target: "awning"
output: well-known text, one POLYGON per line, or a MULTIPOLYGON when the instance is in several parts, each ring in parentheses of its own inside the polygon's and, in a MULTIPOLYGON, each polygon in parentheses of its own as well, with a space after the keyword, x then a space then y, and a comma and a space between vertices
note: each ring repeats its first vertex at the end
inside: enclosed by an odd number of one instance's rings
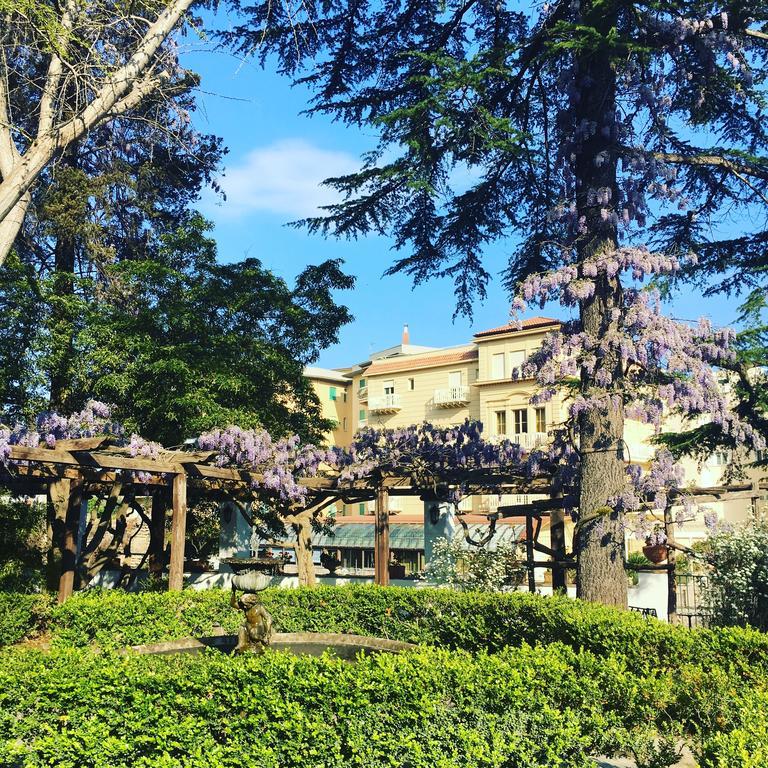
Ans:
MULTIPOLYGON (((333 535, 323 534, 315 534, 312 539, 313 549, 374 549, 374 523, 345 523, 335 526, 333 535)), ((390 550, 424 550, 424 531, 422 523, 390 523, 390 550)), ((493 552, 502 545, 514 545, 523 533, 523 526, 511 525, 498 525, 493 537, 483 548, 493 552)), ((468 525, 472 539, 479 540, 488 532, 488 525, 475 523, 468 525)), ((453 539, 462 543, 465 549, 475 549, 465 541, 463 529, 458 528, 453 539)), ((292 531, 285 541, 290 542, 296 541, 292 531)))

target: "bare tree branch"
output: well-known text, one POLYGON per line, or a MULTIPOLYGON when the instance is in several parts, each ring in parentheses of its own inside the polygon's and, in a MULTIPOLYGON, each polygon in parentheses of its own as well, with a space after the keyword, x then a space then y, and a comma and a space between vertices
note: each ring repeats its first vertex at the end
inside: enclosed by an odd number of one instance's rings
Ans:
MULTIPOLYGON (((78 17, 75 0, 66 0, 52 40, 39 35, 37 54, 50 56, 41 89, 36 134, 22 153, 14 142, 15 125, 11 116, 6 77, 8 73, 6 61, 0 79, 0 212, 0 264, 4 261, 22 224, 30 192, 40 174, 62 150, 102 122, 131 111, 145 98, 171 79, 171 71, 178 67, 173 56, 159 57, 161 48, 194 0, 172 0, 165 5, 154 21, 132 19, 129 13, 119 19, 107 16, 92 22, 90 16, 78 17), (104 39, 104 30, 120 21, 127 22, 131 34, 136 36, 135 45, 125 53, 114 48, 114 54, 103 53, 109 49, 109 39, 104 39), (92 23, 91 36, 98 44, 85 45, 81 40, 76 47, 72 41, 78 39, 80 23, 92 23), (111 56, 118 59, 125 54, 124 62, 113 68, 111 56), (66 103, 69 114, 60 109, 66 103)), ((33 34, 22 22, 21 36, 33 34)))

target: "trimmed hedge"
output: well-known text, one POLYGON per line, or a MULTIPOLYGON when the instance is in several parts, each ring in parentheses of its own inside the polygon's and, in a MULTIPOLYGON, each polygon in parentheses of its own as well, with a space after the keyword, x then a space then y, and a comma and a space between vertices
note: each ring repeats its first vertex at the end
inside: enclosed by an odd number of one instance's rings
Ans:
POLYGON ((428 649, 397 655, 381 654, 350 664, 329 656, 314 658, 275 653, 264 656, 227 657, 213 652, 198 656, 155 657, 93 653, 87 649, 62 650, 47 654, 6 650, 0 665, 0 765, 156 768, 214 768, 249 765, 265 768, 376 768, 385 766, 417 768, 589 768, 589 755, 618 750, 631 731, 664 719, 670 680, 634 676, 618 662, 612 663, 560 646, 540 650, 524 647, 494 655, 428 649))
MULTIPOLYGON (((768 672, 768 636, 755 630, 736 628, 694 631, 643 618, 639 615, 560 597, 544 597, 522 593, 499 595, 432 589, 384 588, 367 586, 266 590, 263 601, 272 614, 279 631, 321 631, 371 635, 442 647, 494 652, 510 646, 560 643, 600 655, 620 653, 637 673, 653 669, 674 669, 688 662, 712 669, 728 661, 747 675, 768 672)), ((229 592, 216 590, 202 592, 128 594, 121 592, 82 593, 52 611, 51 624, 55 645, 79 646, 94 642, 105 648, 161 641, 180 637, 210 634, 217 624, 233 633, 242 619, 229 605, 229 592)))
POLYGON ((434 768, 586 768, 588 755, 627 753, 631 746, 653 748, 658 732, 688 733, 702 768, 760 768, 768 764, 768 641, 761 633, 740 629, 692 631, 578 601, 521 594, 496 595, 364 586, 266 591, 263 598, 281 630, 347 632, 376 635, 436 646, 395 656, 384 654, 349 664, 330 657, 317 659, 276 654, 232 658, 211 652, 198 656, 154 657, 113 654, 115 647, 211 633, 218 624, 233 632, 242 619, 229 605, 229 593, 223 591, 131 594, 114 591, 80 594, 62 606, 51 607, 48 598, 0 594, 0 638, 12 643, 37 623, 49 620, 54 650, 49 654, 13 647, 0 652, 0 766, 170 766, 337 768, 356 766, 434 768))
POLYGON ((45 595, 0 592, 0 646, 14 644, 44 629, 50 614, 51 598, 45 595))

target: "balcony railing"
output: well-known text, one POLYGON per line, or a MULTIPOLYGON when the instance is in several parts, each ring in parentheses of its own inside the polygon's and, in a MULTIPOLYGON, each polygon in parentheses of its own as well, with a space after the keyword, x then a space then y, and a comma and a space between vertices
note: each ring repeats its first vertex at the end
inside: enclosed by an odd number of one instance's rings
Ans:
POLYGON ((357 391, 358 399, 360 402, 364 402, 368 400, 368 386, 363 386, 359 387, 357 391))
POLYGON ((368 408, 370 412, 389 413, 397 413, 401 408, 401 396, 397 394, 387 394, 377 397, 370 397, 368 403, 368 408))
POLYGON ((434 390, 433 401, 435 406, 443 408, 448 408, 459 407, 469 402, 470 398, 470 388, 467 386, 459 386, 446 389, 434 390))
POLYGON ((537 448, 547 443, 548 439, 547 433, 539 432, 531 432, 529 433, 507 434, 499 434, 491 436, 491 440, 495 442, 500 442, 507 440, 518 444, 527 450, 537 448))
POLYGON ((524 505, 530 504, 531 496, 528 494, 505 494, 500 497, 497 495, 486 495, 478 497, 478 512, 485 514, 491 514, 496 512, 501 507, 524 505))

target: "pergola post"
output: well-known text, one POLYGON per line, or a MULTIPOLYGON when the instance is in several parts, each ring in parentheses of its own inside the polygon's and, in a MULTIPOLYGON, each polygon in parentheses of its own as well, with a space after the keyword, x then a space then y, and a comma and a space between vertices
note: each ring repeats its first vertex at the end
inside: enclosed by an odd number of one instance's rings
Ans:
POLYGON ((185 473, 174 474, 172 485, 172 523, 169 574, 169 591, 180 591, 183 587, 183 574, 187 510, 187 477, 185 473))
MULTIPOLYGON (((60 489, 59 502, 62 506, 66 505, 64 520, 61 559, 61 572, 59 583, 57 602, 60 604, 66 601, 73 593, 77 556, 77 543, 82 502, 82 481, 78 479, 73 481, 59 481, 68 483, 66 489, 60 489)), ((57 521, 60 517, 57 509, 57 521)))
POLYGON ((148 567, 151 574, 159 577, 162 573, 165 566, 165 524, 168 499, 165 489, 153 493, 152 497, 150 534, 148 567))
POLYGON ((550 510, 550 536, 553 562, 552 573, 552 588, 554 594, 561 593, 565 594, 567 588, 566 583, 566 569, 564 562, 566 555, 565 528, 565 512, 563 508, 550 510))
POLYGON ((389 532, 389 512, 388 505, 389 493, 386 487, 381 484, 377 490, 375 513, 375 547, 374 554, 375 576, 375 583, 384 586, 389 586, 390 537, 389 532))
POLYGON ((535 593, 536 589, 535 582, 534 555, 534 535, 533 518, 531 512, 526 512, 526 537, 525 541, 526 557, 526 562, 528 578, 528 588, 530 593, 535 593))
POLYGON ((667 537, 667 565, 668 587, 668 622, 671 624, 677 623, 677 592, 676 569, 675 526, 672 514, 671 505, 667 504, 664 510, 664 517, 665 533, 667 537))

